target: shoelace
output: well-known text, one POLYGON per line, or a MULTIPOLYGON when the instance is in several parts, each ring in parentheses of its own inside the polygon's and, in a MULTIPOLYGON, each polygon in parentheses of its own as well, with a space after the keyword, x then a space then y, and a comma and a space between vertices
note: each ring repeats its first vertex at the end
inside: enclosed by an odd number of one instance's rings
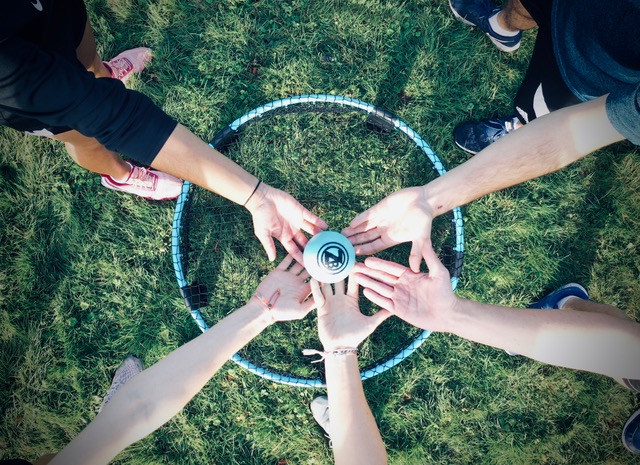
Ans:
POLYGON ((116 79, 121 79, 132 71, 134 67, 133 62, 124 57, 107 62, 110 68, 112 73, 112 77, 116 79))
POLYGON ((140 187, 151 190, 154 190, 156 187, 158 176, 146 169, 141 167, 134 167, 130 178, 128 183, 133 185, 137 187, 140 187))

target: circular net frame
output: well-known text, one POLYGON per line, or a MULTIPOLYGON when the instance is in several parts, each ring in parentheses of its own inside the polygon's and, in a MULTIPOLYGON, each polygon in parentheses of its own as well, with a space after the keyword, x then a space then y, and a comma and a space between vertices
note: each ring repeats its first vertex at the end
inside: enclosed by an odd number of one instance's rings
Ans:
MULTIPOLYGON (((288 192, 304 206, 327 222, 330 230, 341 231, 357 215, 392 193, 406 187, 423 185, 445 172, 444 166, 423 139, 404 123, 391 114, 358 100, 326 95, 297 96, 272 102, 242 116, 217 134, 211 145, 268 184, 288 192)), ((177 203, 172 234, 173 260, 180 291, 191 314, 202 331, 246 303, 261 281, 286 254, 278 243, 278 256, 275 263, 271 263, 254 233, 251 215, 246 209, 206 190, 186 182, 177 203)), ((234 361, 256 374, 273 381, 296 386, 319 387, 324 385, 324 365, 302 355, 302 348, 322 350, 317 335, 316 313, 312 312, 302 320, 276 323, 268 328, 233 357, 234 361)), ((370 378, 396 365, 419 347, 431 333, 414 327, 395 317, 387 319, 360 347, 359 358, 362 379, 370 378)), ((463 259, 463 226, 461 212, 457 209, 435 219, 432 230, 433 246, 450 271, 454 290, 461 271, 463 259)), ((375 255, 381 258, 407 265, 411 244, 401 244, 375 255)), ((379 310, 361 295, 359 302, 363 313, 370 314, 379 310)))

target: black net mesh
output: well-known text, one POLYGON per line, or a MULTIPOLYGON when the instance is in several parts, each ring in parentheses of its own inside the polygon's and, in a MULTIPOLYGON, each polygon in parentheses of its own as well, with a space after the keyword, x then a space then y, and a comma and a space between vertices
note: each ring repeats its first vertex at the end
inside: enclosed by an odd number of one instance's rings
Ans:
MULTIPOLYGON (((340 105, 295 105, 267 115, 242 126, 237 133, 226 132, 225 141, 217 140, 217 147, 229 157, 270 185, 290 193, 302 204, 327 222, 331 230, 340 231, 357 215, 390 194, 405 187, 424 184, 438 176, 431 163, 413 141, 397 130, 383 129, 364 113, 340 105)), ((183 213, 180 233, 183 270, 188 285, 183 292, 211 326, 247 301, 263 277, 274 268, 254 234, 251 216, 247 210, 203 189, 193 186, 183 213)), ((301 355, 304 348, 322 349, 317 337, 316 316, 314 311, 301 321, 283 322, 273 325, 238 353, 244 358, 271 372, 299 378, 323 378, 323 363, 311 364, 311 358, 301 355)), ((397 355, 423 331, 393 317, 383 323, 361 346, 359 356, 362 369, 374 368, 397 355)), ((453 253, 455 242, 455 223, 451 214, 435 219, 432 236, 435 248, 454 276, 459 276, 462 260, 453 253)), ((407 266, 410 244, 402 244, 376 255, 407 266)), ((378 310, 362 295, 359 303, 364 313, 369 314, 378 310)), ((278 245, 278 264, 286 252, 278 245)))

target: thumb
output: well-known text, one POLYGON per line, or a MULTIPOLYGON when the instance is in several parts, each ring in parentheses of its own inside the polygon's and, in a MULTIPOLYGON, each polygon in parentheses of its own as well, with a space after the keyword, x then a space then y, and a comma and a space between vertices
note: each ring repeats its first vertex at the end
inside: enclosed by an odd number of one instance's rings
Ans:
POLYGON ((362 340, 363 340, 374 332, 379 325, 389 317, 392 315, 389 311, 383 309, 372 315, 366 318, 366 323, 364 326, 365 334, 363 334, 362 340))
POLYGON ((428 268, 429 275, 433 277, 437 277, 444 273, 447 273, 447 270, 440 260, 436 253, 431 244, 427 244, 424 248, 423 252, 426 264, 428 268))
POLYGON ((318 307, 317 302, 314 298, 309 298, 301 303, 301 309, 303 313, 304 311, 304 315, 308 314, 313 309, 318 307))
POLYGON ((354 229, 372 220, 375 213, 375 206, 366 210, 355 217, 349 224, 349 229, 354 229))
POLYGON ((420 265, 422 261, 423 256, 423 252, 424 240, 420 239, 415 239, 412 243, 409 259, 409 263, 411 270, 415 273, 420 273, 420 265))
POLYGON ((310 281, 311 290, 312 290, 313 301, 315 302, 315 307, 319 310, 323 307, 325 303, 325 299, 319 284, 318 281, 312 278, 310 281))
POLYGON ((276 251, 275 244, 272 237, 269 233, 264 231, 260 233, 256 231, 255 233, 267 254, 269 260, 274 261, 276 257, 276 251))
POLYGON ((371 319, 374 323, 374 329, 376 328, 387 319, 393 315, 391 312, 385 309, 381 309, 370 317, 371 319))

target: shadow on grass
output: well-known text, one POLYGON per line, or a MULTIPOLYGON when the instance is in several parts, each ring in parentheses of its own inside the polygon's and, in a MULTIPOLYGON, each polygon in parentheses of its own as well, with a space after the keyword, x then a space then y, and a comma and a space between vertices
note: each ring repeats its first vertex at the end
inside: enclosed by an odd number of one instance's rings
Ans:
POLYGON ((375 101, 375 105, 391 111, 396 111, 400 105, 405 104, 408 98, 404 92, 406 86, 408 82, 417 57, 424 44, 424 35, 420 32, 419 28, 410 18, 417 17, 409 5, 405 4, 402 6, 408 9, 409 21, 404 21, 400 27, 400 31, 397 39, 389 54, 388 64, 388 68, 384 78, 379 87, 375 101))
POLYGON ((569 238, 560 245, 558 249, 567 251, 554 281, 549 283, 549 292, 569 282, 578 282, 584 285, 589 283, 591 268, 596 260, 598 249, 598 238, 604 233, 611 218, 615 214, 614 201, 609 195, 616 182, 616 168, 615 163, 629 148, 627 144, 617 144, 609 149, 590 155, 594 159, 589 163, 584 163, 579 167, 581 177, 593 176, 582 203, 576 206, 575 213, 576 217, 575 226, 578 234, 569 238))

